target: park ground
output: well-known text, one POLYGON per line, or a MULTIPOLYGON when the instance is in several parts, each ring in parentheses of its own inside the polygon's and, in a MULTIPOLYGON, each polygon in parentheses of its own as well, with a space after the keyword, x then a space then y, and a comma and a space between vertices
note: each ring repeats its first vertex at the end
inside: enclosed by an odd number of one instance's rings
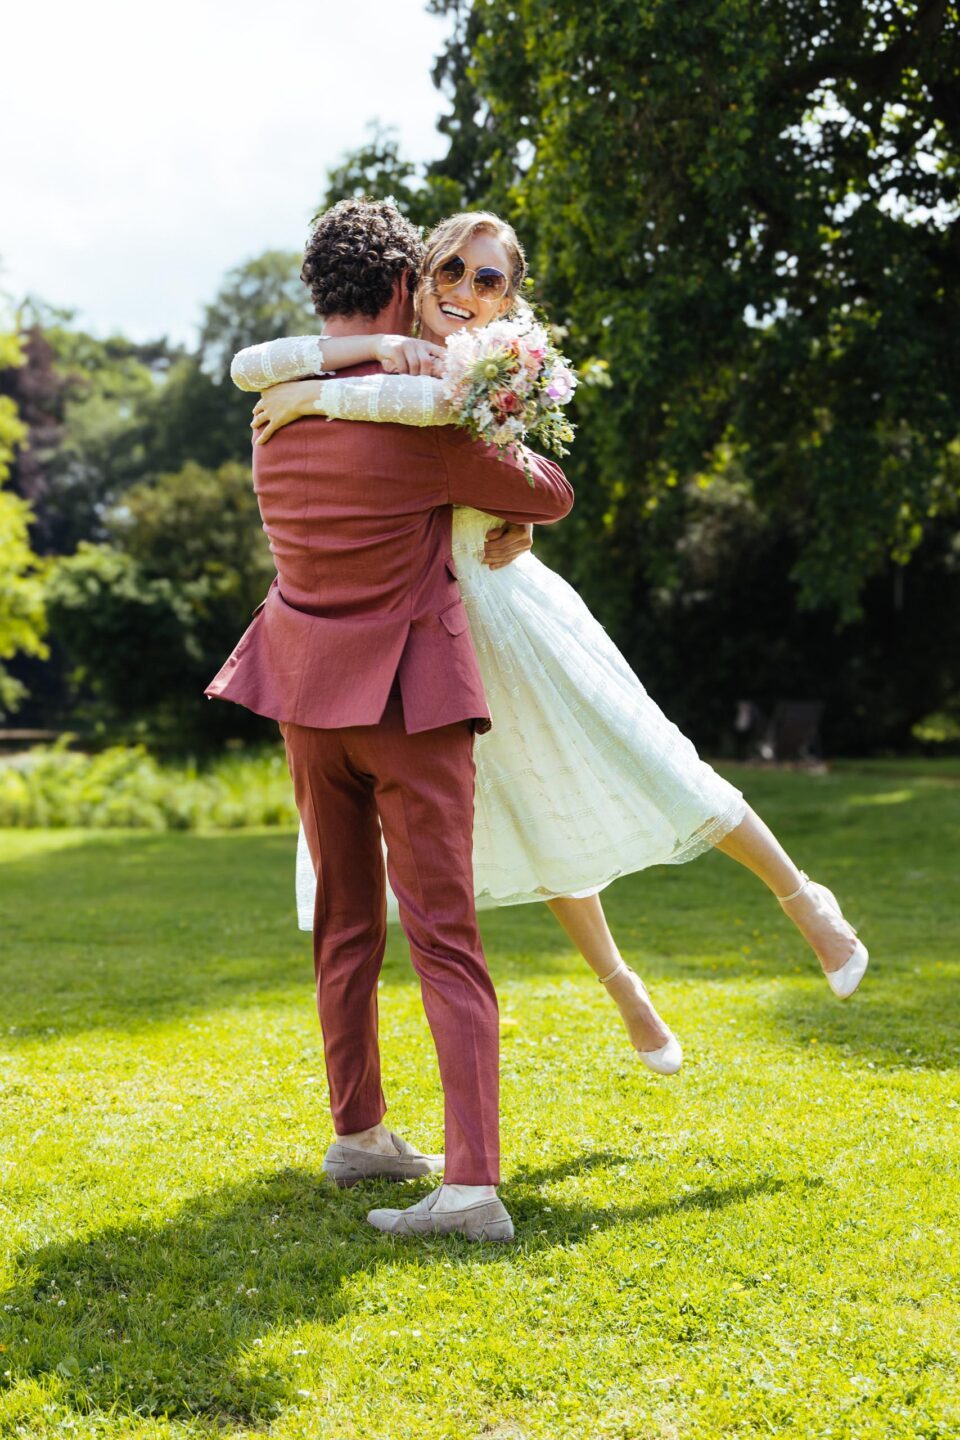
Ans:
MULTIPOLYGON (((810 872, 834 886, 875 957, 860 995, 837 1003, 801 941, 757 882, 718 855, 622 880, 607 893, 612 927, 686 1048, 681 1075, 659 1080, 638 1065, 610 1004, 542 906, 486 914, 482 924, 503 1018, 504 1197, 517 1223, 513 1248, 379 1237, 363 1220, 372 1205, 413 1203, 425 1187, 378 1184, 341 1193, 324 1184, 319 1168, 329 1135, 308 941, 292 922, 293 835, 275 830, 201 834, 0 831, 0 1435, 14 1437, 275 1437, 279 1440, 675 1440, 774 1435, 860 1440, 947 1440, 960 1435, 960 1318, 958 1232, 960 768, 906 761, 817 775, 729 771, 810 872)), ((401 937, 392 936, 382 984, 382 1025, 392 1126, 426 1148, 441 1148, 441 1100, 433 1051, 401 937)))

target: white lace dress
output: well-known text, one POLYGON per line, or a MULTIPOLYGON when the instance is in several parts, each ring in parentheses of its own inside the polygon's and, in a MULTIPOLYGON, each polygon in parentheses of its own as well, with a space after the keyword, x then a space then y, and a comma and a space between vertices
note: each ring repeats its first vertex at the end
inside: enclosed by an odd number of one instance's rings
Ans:
MULTIPOLYGON (((530 553, 494 573, 481 563, 486 531, 497 522, 496 516, 458 507, 453 516, 453 552, 493 722, 491 731, 476 738, 475 884, 478 906, 506 905, 599 890, 618 876, 658 864, 686 862, 707 850, 739 824, 746 810, 742 794, 700 759, 693 745, 657 707, 605 631, 572 587, 530 553)), ((374 376, 324 383, 322 412, 337 418, 421 424, 449 423, 439 381, 403 376, 374 376)), ((297 900, 300 927, 312 929, 315 878, 301 831, 297 868, 297 900)), ((254 390, 263 371, 249 350, 234 361, 234 379, 254 390)), ((270 369, 277 379, 295 378, 283 367, 281 346, 298 342, 271 342, 270 369)), ((319 373, 318 340, 311 340, 313 369, 304 369, 302 352, 296 374, 319 373)))

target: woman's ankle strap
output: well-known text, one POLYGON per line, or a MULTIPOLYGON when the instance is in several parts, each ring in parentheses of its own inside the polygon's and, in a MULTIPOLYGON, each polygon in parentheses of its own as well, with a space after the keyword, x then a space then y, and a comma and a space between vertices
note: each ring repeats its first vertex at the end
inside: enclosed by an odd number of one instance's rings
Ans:
POLYGON ((801 883, 799 887, 793 892, 787 896, 777 897, 780 904, 791 901, 800 896, 809 884, 809 878, 805 872, 800 871, 801 883))
POLYGON ((622 959, 621 959, 613 970, 612 970, 605 976, 597 976, 599 983, 604 984, 621 974, 627 972, 629 968, 622 959))

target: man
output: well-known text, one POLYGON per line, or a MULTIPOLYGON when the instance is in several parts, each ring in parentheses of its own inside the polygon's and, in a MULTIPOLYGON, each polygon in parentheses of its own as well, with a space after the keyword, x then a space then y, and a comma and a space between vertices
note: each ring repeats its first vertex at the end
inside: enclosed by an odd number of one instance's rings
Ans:
MULTIPOLYGON (((336 1140, 327 1153, 324 1170, 342 1186, 372 1175, 406 1178, 444 1168, 444 1185, 407 1211, 371 1211, 371 1224, 398 1233, 463 1233, 470 1238, 508 1240, 514 1228, 495 1191, 499 1178, 497 1005, 478 934, 472 893, 473 731, 490 721, 451 555, 451 505, 470 504, 517 523, 554 521, 569 511, 573 493, 556 464, 531 456, 532 485, 519 463, 501 459, 459 431, 325 421, 297 420, 254 449, 255 489, 279 573, 264 603, 208 692, 280 721, 299 810, 318 877, 314 930, 315 974, 336 1140), (424 1156, 385 1129, 377 1028, 377 985, 387 936, 380 826, 388 848, 389 870, 437 1052, 445 1099, 445 1158, 424 1156)), ((389 203, 350 200, 326 212, 311 238, 304 270, 329 334, 409 332, 421 243, 416 232, 389 203)))

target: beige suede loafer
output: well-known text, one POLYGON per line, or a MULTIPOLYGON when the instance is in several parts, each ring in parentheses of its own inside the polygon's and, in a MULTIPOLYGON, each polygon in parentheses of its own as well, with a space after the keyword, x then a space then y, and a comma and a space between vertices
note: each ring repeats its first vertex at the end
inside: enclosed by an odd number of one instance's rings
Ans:
POLYGON ((419 1178, 443 1172, 444 1156, 423 1154, 390 1131, 390 1138, 396 1148, 396 1153, 391 1155, 345 1145, 336 1140, 329 1148, 322 1164, 322 1173, 341 1188, 348 1188, 366 1179, 381 1178, 404 1180, 419 1178))
POLYGON ((439 1187, 416 1204, 406 1209, 374 1209, 367 1215, 368 1223, 383 1233, 405 1236, 420 1235, 428 1236, 460 1233, 469 1240, 505 1243, 514 1239, 514 1227, 509 1214, 499 1198, 484 1200, 458 1209, 438 1211, 434 1209, 439 1192, 439 1187))

